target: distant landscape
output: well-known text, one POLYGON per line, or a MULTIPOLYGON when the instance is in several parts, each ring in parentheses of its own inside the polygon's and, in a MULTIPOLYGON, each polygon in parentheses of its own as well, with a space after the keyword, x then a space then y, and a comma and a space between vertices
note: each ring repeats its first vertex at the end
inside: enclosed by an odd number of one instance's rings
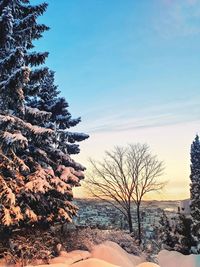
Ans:
MULTIPOLYGON (((184 200, 145 200, 143 201, 142 202, 142 207, 146 207, 159 208, 165 210, 170 210, 176 212, 178 211, 178 207, 180 206, 180 202, 184 200)), ((109 205, 107 202, 102 200, 90 198, 75 198, 74 200, 78 205, 78 206, 82 204, 83 203, 88 205, 89 207, 90 205, 92 206, 96 204, 97 205, 109 205)))

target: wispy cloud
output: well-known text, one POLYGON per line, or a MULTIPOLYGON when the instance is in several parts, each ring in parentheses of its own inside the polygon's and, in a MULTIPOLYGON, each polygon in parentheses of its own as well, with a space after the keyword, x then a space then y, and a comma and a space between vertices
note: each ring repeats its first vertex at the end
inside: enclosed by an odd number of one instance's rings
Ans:
POLYGON ((168 5, 172 5, 178 2, 180 2, 185 3, 190 5, 194 5, 198 3, 198 0, 163 0, 164 3, 168 5))
POLYGON ((161 3, 159 13, 154 20, 155 26, 156 31, 164 37, 187 36, 193 35, 200 34, 200 1, 194 0, 162 0, 161 3))
POLYGON ((133 130, 137 130, 146 128, 161 127, 168 125, 172 125, 187 122, 196 121, 200 121, 200 112, 199 97, 197 97, 196 100, 186 100, 172 103, 168 103, 164 105, 160 105, 145 108, 141 109, 136 109, 129 107, 124 108, 120 110, 113 110, 112 114, 108 114, 96 111, 98 115, 95 119, 93 114, 88 113, 87 118, 82 125, 83 129, 87 125, 86 131, 90 133, 111 132, 116 132, 133 130))

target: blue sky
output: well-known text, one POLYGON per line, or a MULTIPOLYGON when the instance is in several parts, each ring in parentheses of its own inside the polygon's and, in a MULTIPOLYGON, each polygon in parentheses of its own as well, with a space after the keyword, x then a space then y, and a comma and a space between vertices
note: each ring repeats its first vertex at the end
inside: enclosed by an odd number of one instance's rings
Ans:
MULTIPOLYGON (((122 145, 133 142, 145 142, 149 144, 154 152, 166 162, 166 176, 170 181, 168 190, 174 186, 175 181, 182 197, 188 197, 189 155, 189 149, 193 138, 200 128, 200 11, 200 1, 196 0, 92 0, 47 0, 49 7, 47 12, 40 20, 51 27, 50 31, 45 34, 43 39, 37 42, 37 50, 51 52, 46 64, 56 72, 56 81, 62 93, 70 103, 70 110, 73 115, 82 117, 82 122, 76 130, 88 132, 92 137, 82 145, 82 152, 79 157, 86 165, 88 156, 101 157, 105 149, 109 149, 114 145, 122 145)), ((166 198, 176 198, 176 191, 171 196, 168 191, 166 198)))

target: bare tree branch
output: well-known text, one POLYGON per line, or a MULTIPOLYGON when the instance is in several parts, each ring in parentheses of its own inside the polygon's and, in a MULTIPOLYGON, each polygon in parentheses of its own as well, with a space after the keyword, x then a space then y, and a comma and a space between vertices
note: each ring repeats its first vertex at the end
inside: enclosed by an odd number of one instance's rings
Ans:
POLYGON ((86 182, 92 195, 102 200, 104 200, 110 203, 122 213, 128 220, 130 231, 133 231, 132 226, 131 207, 133 201, 135 203, 137 212, 139 240, 141 243, 140 206, 145 195, 153 191, 159 191, 165 186, 166 182, 157 180, 162 176, 164 168, 163 166, 163 162, 159 161, 156 156, 152 155, 147 144, 137 144, 131 144, 126 147, 115 147, 113 151, 105 151, 105 157, 101 162, 90 159, 90 162, 92 167, 92 171, 88 176, 86 182))

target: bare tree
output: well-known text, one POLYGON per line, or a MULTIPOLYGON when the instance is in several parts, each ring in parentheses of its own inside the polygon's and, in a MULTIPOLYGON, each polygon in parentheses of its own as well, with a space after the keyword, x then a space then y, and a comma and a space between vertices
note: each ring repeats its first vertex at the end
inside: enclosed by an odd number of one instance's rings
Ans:
POLYGON ((133 232, 132 216, 131 211, 132 201, 136 204, 138 228, 138 234, 140 244, 141 242, 141 224, 140 207, 144 196, 151 191, 157 191, 163 188, 165 182, 158 182, 158 177, 163 173, 163 162, 159 161, 156 156, 153 156, 149 150, 148 144, 134 144, 126 147, 115 147, 113 151, 110 152, 106 151, 104 159, 101 161, 96 161, 89 159, 92 166, 92 170, 86 181, 88 187, 93 196, 110 203, 122 213, 127 219, 130 232, 133 232))
POLYGON ((94 196, 110 203, 124 215, 127 219, 128 224, 130 232, 133 232, 132 220, 131 211, 131 197, 133 192, 134 186, 134 182, 130 178, 127 162, 127 148, 120 147, 116 147, 112 152, 105 151, 106 155, 102 162, 94 161, 90 159, 90 162, 92 166, 92 172, 87 179, 87 183, 92 194, 94 196))
POLYGON ((158 179, 163 173, 164 168, 163 166, 163 162, 158 160, 156 156, 151 154, 150 150, 148 145, 144 144, 132 144, 134 145, 129 145, 127 155, 127 163, 131 178, 134 184, 134 189, 132 195, 132 199, 136 206, 137 217, 138 229, 138 233, 139 243, 141 243, 141 216, 140 209, 142 201, 145 195, 153 191, 159 191, 163 188, 166 183, 165 181, 160 182, 158 179))

